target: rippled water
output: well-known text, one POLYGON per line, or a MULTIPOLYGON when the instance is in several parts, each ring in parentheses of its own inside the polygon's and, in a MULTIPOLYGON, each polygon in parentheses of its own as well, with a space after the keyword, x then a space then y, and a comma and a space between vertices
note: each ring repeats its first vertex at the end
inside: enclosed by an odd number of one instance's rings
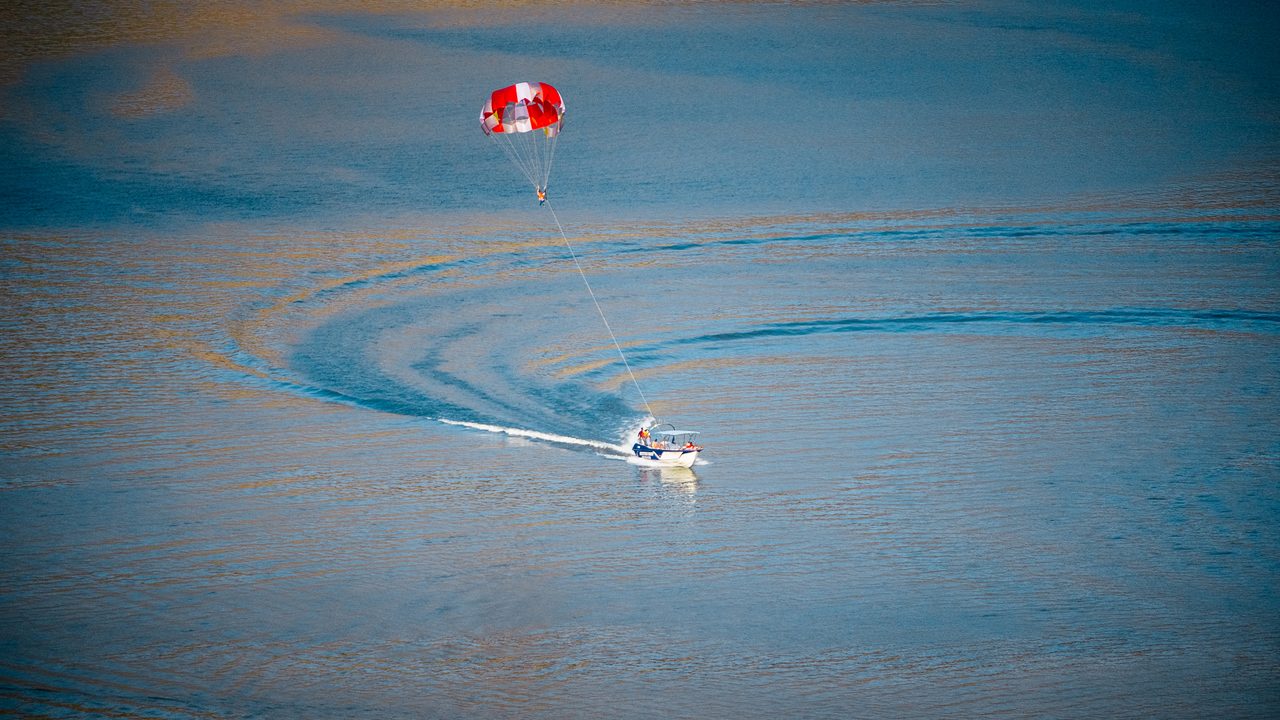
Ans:
MULTIPOLYGON (((645 392, 636 393, 551 222, 479 137, 440 140, 439 154, 396 161, 348 145, 412 147, 422 137, 403 133, 426 103, 357 111, 414 78, 386 60, 430 56, 468 98, 513 54, 536 58, 507 13, 483 23, 393 15, 289 17, 293 47, 177 50, 117 29, 110 49, 38 61, 7 89, 6 141, 8 198, 47 200, 4 210, 0 424, 0 711, 46 717, 1270 717, 1280 708, 1280 427, 1280 186, 1267 156, 1230 160, 1202 148, 1178 181, 1166 177, 1182 135, 1140 162, 1086 139, 1121 105, 1101 103, 1043 162, 1062 171, 1048 178, 1019 161, 1055 97, 981 136, 990 116, 938 108, 971 92, 910 64, 866 80, 899 118, 927 105, 951 120, 960 164, 1009 183, 974 189, 934 153, 898 157, 881 144, 869 165, 910 170, 877 183, 866 165, 848 169, 809 131, 792 131, 795 155, 756 142, 758 178, 699 162, 724 149, 694 141, 707 119, 679 104, 653 114, 674 121, 672 147, 628 154, 619 180, 590 181, 608 164, 606 92, 585 79, 661 76, 679 99, 695 97, 714 80, 755 80, 829 110, 845 101, 824 92, 838 65, 882 57, 887 29, 912 48, 964 49, 951 73, 1002 53, 971 41, 976 32, 1019 57, 990 67, 1005 78, 1031 56, 1110 68, 1119 89, 1170 104, 1173 90, 1145 85, 1151 66, 1183 79, 1200 71, 1179 52, 1220 46, 1174 37, 1152 59, 1141 14, 1103 32, 1081 17, 1000 6, 891 7, 668 7, 647 21, 625 7, 564 22, 545 67, 583 84, 579 142, 566 130, 556 209, 645 392), (705 432, 706 459, 691 471, 635 466, 621 450, 649 411, 705 432), (276 126, 209 155, 236 132, 225 109, 237 103, 276 126), (39 114, 81 122, 83 145, 30 131, 39 114), (812 46, 764 43, 792 22, 814 39, 812 46), (837 182, 811 195, 795 181, 803 165, 837 182), (634 38, 640 26, 673 54, 656 62, 634 38), (366 85, 330 84, 343 61, 368 74, 366 85), (707 44, 716 50, 705 76, 680 65, 707 44), (413 166, 445 179, 426 187, 399 184, 413 166), (143 86, 95 75, 93 67, 117 68, 143 86), (511 178, 512 188, 474 187, 482 175, 511 178), (632 205, 633 177, 655 178, 632 205), (327 91, 331 118, 313 109, 327 91), (292 121, 304 137, 277 136, 292 121)), ((1240 144, 1258 118, 1242 113, 1208 145, 1240 144)), ((1072 92, 1076 71, 1027 65, 1072 92)), ((1146 139, 1170 130, 1154 119, 1127 130, 1146 139)), ((1273 96, 1237 89, 1220 91, 1264 106, 1273 96)), ((879 130, 905 139, 931 121, 879 130)), ((763 112, 755 127, 788 127, 783 116, 763 112)), ((1186 127, 1223 119, 1201 107, 1186 127)), ((151 29, 162 40, 177 31, 168 17, 151 29)))

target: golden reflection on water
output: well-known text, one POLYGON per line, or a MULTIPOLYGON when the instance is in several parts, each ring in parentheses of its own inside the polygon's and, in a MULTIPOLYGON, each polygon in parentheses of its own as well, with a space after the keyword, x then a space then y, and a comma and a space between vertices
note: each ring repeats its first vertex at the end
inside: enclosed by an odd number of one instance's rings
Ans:
MULTIPOLYGON (((126 44, 164 45, 178 47, 189 60, 241 56, 258 56, 288 50, 329 44, 352 37, 346 33, 309 22, 308 16, 342 14, 391 14, 421 18, 420 22, 427 27, 472 27, 534 21, 538 17, 563 16, 565 2, 549 5, 531 0, 364 0, 355 4, 336 0, 287 0, 264 3, 230 0, 191 3, 177 2, 134 3, 120 0, 88 4, 68 1, 12 0, 0 5, 0 85, 16 82, 30 63, 51 58, 64 58, 126 44)), ((616 24, 646 18, 644 2, 615 2, 603 13, 579 14, 578 21, 616 24)), ((157 111, 156 104, 144 103, 143 115, 157 111)), ((130 118, 139 116, 127 110, 121 114, 130 118)))
POLYGON ((135 119, 179 109, 191 102, 194 97, 194 92, 190 83, 171 68, 164 67, 155 71, 142 88, 137 91, 117 96, 112 103, 111 112, 119 117, 135 119))
MULTIPOLYGON (((452 253, 414 256, 410 259, 368 263, 367 258, 412 253, 426 234, 421 228, 382 232, 373 241, 362 234, 340 233, 245 238, 252 244, 267 244, 267 249, 234 251, 241 277, 206 280, 209 286, 233 289, 279 285, 303 275, 308 267, 342 273, 319 282, 308 283, 255 312, 252 317, 233 322, 229 331, 240 348, 278 368, 285 364, 280 344, 267 341, 263 333, 305 315, 307 326, 313 326, 329 315, 392 293, 430 294, 483 282, 501 282, 548 273, 545 263, 516 268, 506 264, 492 265, 477 261, 511 255, 544 256, 549 263, 558 258, 557 249, 563 247, 555 237, 516 241, 484 242, 494 236, 505 237, 511 234, 510 226, 474 226, 449 237, 433 233, 430 243, 452 253), (309 302, 336 289, 343 292, 342 303, 309 302), (464 270, 447 266, 462 259, 470 263, 464 270), (429 273, 416 276, 415 271, 440 265, 429 273)), ((578 233, 571 242, 588 247, 593 243, 616 241, 619 233, 607 231, 578 233)), ((554 265, 551 272, 570 273, 573 269, 554 265)), ((625 234, 631 237, 639 236, 639 230, 625 234)))

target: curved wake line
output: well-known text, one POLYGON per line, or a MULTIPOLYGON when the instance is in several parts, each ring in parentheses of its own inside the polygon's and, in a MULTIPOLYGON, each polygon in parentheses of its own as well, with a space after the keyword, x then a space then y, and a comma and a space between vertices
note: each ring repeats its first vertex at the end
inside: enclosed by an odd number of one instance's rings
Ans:
MULTIPOLYGON (((386 412, 454 426, 540 441, 561 446, 577 448, 590 448, 611 456, 632 457, 630 446, 624 442, 613 444, 607 442, 505 426, 435 417, 418 412, 410 407, 389 407, 336 391, 280 378, 255 374, 250 376, 277 389, 282 388, 305 396, 360 409, 378 412, 386 412)), ((651 416, 644 422, 652 422, 651 416)))
POLYGON ((680 343, 689 344, 744 340, 759 338, 867 331, 906 332, 966 325, 1001 325, 1124 326, 1155 328, 1191 328, 1209 330, 1243 330, 1272 333, 1280 324, 1280 314, 1262 311, 1240 310, 1197 310, 1116 308, 1103 310, 990 313, 983 314, 947 313, 900 317, 859 317, 772 323, 757 328, 708 334, 684 339, 680 343))
POLYGON ((629 447, 596 440, 585 439, 511 427, 506 427, 482 423, 436 418, 439 422, 450 425, 464 427, 494 433, 537 440, 560 445, 593 448, 612 455, 631 455, 629 447))

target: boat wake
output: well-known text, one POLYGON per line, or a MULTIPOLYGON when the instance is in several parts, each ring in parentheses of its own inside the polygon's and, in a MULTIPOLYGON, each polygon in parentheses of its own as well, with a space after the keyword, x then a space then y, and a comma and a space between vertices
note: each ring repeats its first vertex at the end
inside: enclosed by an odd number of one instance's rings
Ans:
POLYGON ((611 444, 603 441, 580 438, 525 429, 473 422, 438 418, 441 423, 515 437, 531 439, 555 445, 577 448, 590 448, 607 456, 625 458, 631 455, 629 446, 622 444, 611 444))
MULTIPOLYGON (((678 400, 683 415, 715 414, 722 425, 734 410, 789 396, 817 372, 852 378, 844 391, 871 398, 874 361, 916 352, 900 338, 917 334, 940 352, 987 337, 1013 348, 1023 339, 1050 340, 1063 347, 1108 338, 1200 337, 1215 332, 1273 340, 1280 327, 1270 296, 1236 298, 1231 267, 1184 282, 1186 294, 1151 290, 1098 298, 1085 278, 1104 273, 1147 273, 1144 266, 1116 269, 1114 258, 1140 258, 1132 246, 1194 260, 1205 257, 1201 236, 1262 241, 1274 235, 1275 219, 1207 213, 1214 208, 1120 209, 1104 218, 1091 206, 1042 209, 760 218, 724 223, 587 228, 573 237, 581 246, 591 242, 587 268, 605 303, 599 307, 558 248, 547 247, 544 226, 502 237, 503 228, 446 229, 404 246, 373 243, 336 268, 286 265, 271 272, 297 280, 242 308, 229 336, 199 350, 223 367, 277 382, 288 392, 628 460, 641 415, 652 414, 636 379, 678 400), (888 269, 916 261, 965 263, 975 276, 934 301, 923 286, 905 294, 888 269), (607 339, 593 310, 619 317, 621 334, 607 339), (1045 268, 1078 268, 1059 293, 1042 290, 1063 279, 1045 268), (781 288, 775 297, 759 293, 761 287, 781 288), (636 280, 661 277, 660 285, 636 280)), ((880 383, 906 377, 890 372, 880 383)))

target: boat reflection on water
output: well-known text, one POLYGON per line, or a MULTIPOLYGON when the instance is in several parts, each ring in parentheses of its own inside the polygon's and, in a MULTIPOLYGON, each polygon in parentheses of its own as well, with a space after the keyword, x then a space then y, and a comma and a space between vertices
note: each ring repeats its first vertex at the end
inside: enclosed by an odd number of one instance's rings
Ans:
MULTIPOLYGON (((692 469, 680 466, 660 465, 656 464, 640 466, 640 477, 645 484, 657 487, 666 493, 678 495, 692 501, 698 490, 698 478, 692 469)), ((636 462, 645 462, 641 460, 636 462)))

